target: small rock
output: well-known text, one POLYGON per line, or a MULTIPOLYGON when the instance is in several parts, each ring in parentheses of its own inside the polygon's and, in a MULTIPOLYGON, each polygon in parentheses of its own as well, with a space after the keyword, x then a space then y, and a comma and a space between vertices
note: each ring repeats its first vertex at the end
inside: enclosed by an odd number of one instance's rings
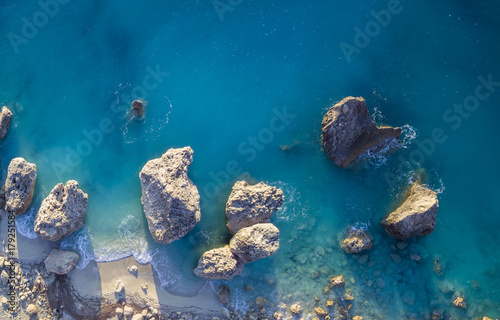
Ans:
POLYGON ((299 304, 295 303, 290 306, 290 312, 295 315, 298 315, 302 312, 302 308, 299 304))
POLYGON ((115 311, 116 314, 118 318, 119 318, 123 317, 124 313, 123 308, 119 307, 117 307, 115 311))
POLYGON ((330 299, 329 298, 326 302, 326 306, 328 307, 332 307, 334 305, 334 301, 330 299))
POLYGON ((255 301, 256 306, 259 308, 263 308, 267 303, 267 299, 266 299, 262 297, 257 297, 255 301))
POLYGON ((221 313, 226 319, 230 319, 231 317, 231 312, 226 308, 221 308, 221 313))
POLYGON ((410 259, 417 262, 422 260, 422 257, 419 255, 415 253, 413 253, 410 255, 410 259))
POLYGON ((138 267, 135 265, 133 265, 127 268, 128 272, 136 276, 137 278, 138 272, 138 267))
POLYGON ((133 320, 143 320, 143 318, 142 314, 137 314, 133 316, 132 319, 133 320))
POLYGON ((124 293, 125 289, 125 286, 122 280, 120 279, 116 280, 114 287, 115 293, 116 294, 120 294, 124 293))
POLYGON ((396 244, 396 245, 399 250, 403 250, 407 248, 408 244, 407 242, 401 241, 396 244))
POLYGON ((273 315, 273 319, 276 320, 281 320, 283 318, 283 314, 279 312, 275 312, 273 315))
POLYGON ((149 283, 145 282, 141 284, 141 288, 143 291, 147 291, 148 289, 148 284, 149 283))
POLYGON ((3 270, 0 275, 1 281, 3 285, 7 285, 8 281, 9 281, 9 277, 7 272, 4 270, 3 270))
POLYGON ((12 112, 5 106, 3 106, 0 113, 0 139, 3 139, 5 136, 9 127, 10 122, 12 117, 12 112))
POLYGON ((78 260, 79 259, 78 255, 72 252, 63 250, 53 249, 45 260, 44 264, 48 272, 55 273, 59 275, 63 275, 68 273, 75 267, 78 260))
POLYGON ((132 316, 134 312, 133 308, 129 306, 125 306, 124 309, 124 316, 126 317, 130 317, 132 316))
POLYGON ((27 308, 26 309, 26 313, 30 315, 34 315, 37 314, 38 311, 36 305, 32 304, 29 304, 27 308))
POLYGON ((361 230, 357 229, 351 229, 348 236, 342 243, 342 247, 346 253, 359 253, 360 251, 369 249, 373 246, 370 237, 366 233, 361 230))
POLYGON ((363 317, 359 316, 355 316, 351 319, 354 320, 363 320, 363 317))
POLYGON ((344 286, 345 280, 344 282, 344 277, 343 275, 339 275, 341 276, 333 277, 330 279, 331 287, 340 287, 344 286))
POLYGON ((217 293, 216 293, 219 300, 222 304, 226 304, 229 303, 231 295, 231 291, 230 288, 224 285, 218 288, 217 293))
POLYGON ((466 303, 465 299, 461 297, 457 297, 453 302, 453 305, 459 308, 464 309, 466 308, 466 303))
POLYGON ((316 307, 314 310, 319 317, 324 318, 328 315, 327 311, 320 307, 316 307))
POLYGON ((245 288, 246 291, 250 292, 254 290, 254 287, 250 285, 246 285, 245 288))

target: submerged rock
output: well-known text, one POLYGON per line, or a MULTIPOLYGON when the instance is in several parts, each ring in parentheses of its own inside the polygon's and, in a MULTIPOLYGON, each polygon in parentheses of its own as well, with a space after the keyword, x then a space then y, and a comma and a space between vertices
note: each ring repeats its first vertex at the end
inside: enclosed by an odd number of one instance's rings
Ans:
POLYGON ((302 312, 302 308, 299 304, 295 303, 290 306, 290 312, 294 315, 298 315, 302 312))
POLYGON ((148 161, 139 174, 142 190, 142 201, 143 207, 151 235, 158 243, 167 244, 179 239, 185 235, 197 225, 201 217, 199 204, 200 198, 197 188, 189 178, 187 174, 188 168, 192 162, 193 158, 193 150, 189 147, 177 149, 170 149, 160 158, 148 161))
POLYGON ((330 280, 330 286, 333 287, 343 287, 345 283, 344 276, 342 275, 334 277, 333 276, 330 280))
POLYGON ((439 206, 436 192, 416 184, 412 188, 410 195, 406 201, 397 209, 380 223, 388 233, 398 238, 403 239, 418 236, 425 236, 431 233, 435 227, 436 214, 439 206))
POLYGON ((199 260, 197 268, 193 271, 197 276, 208 279, 230 279, 242 273, 245 264, 234 254, 230 250, 229 246, 224 247, 210 250, 204 253, 199 260))
POLYGON ((16 215, 24 214, 32 202, 34 191, 34 187, 37 176, 36 164, 28 163, 25 159, 19 157, 12 159, 9 165, 5 185, 5 210, 16 215))
POLYGON ((40 208, 36 216, 34 229, 35 233, 44 240, 57 241, 64 236, 69 235, 83 226, 83 218, 86 212, 88 201, 88 195, 80 189, 77 181, 73 180, 69 180, 64 186, 61 182, 55 186, 47 197, 43 200, 40 208))
POLYGON ((78 255, 72 252, 54 249, 49 254, 44 263, 46 268, 48 272, 57 273, 55 274, 63 275, 69 273, 75 266, 78 260, 78 255))
POLYGON ((461 297, 457 297, 453 302, 453 305, 459 308, 464 309, 466 308, 466 303, 465 299, 461 297))
POLYGON ((340 167, 344 167, 348 165, 359 156, 369 149, 382 146, 387 142, 394 139, 398 139, 401 133, 401 128, 385 127, 377 127, 371 118, 366 105, 365 100, 361 97, 347 97, 342 100, 330 108, 323 118, 322 123, 322 142, 329 158, 333 159, 336 164, 340 167))
POLYGON ((268 185, 262 182, 255 185, 251 186, 245 181, 238 181, 234 185, 226 206, 226 214, 228 219, 227 226, 232 235, 243 228, 251 226, 258 223, 269 223, 272 215, 283 203, 284 199, 282 190, 268 185))
POLYGON ((279 229, 270 223, 262 223, 260 224, 256 224, 250 227, 240 229, 232 238, 229 245, 232 252, 240 258, 243 262, 247 263, 273 255, 279 248, 279 229))
POLYGON ((231 295, 231 291, 230 288, 224 285, 222 286, 220 286, 216 293, 219 300, 222 304, 228 304, 230 300, 231 295))
POLYGON ((348 237, 342 242, 342 248, 348 253, 358 253, 363 250, 369 249, 373 246, 370 237, 363 231, 358 229, 354 229, 349 231, 348 237))
POLYGON ((0 139, 3 139, 5 136, 9 127, 10 122, 12 117, 12 112, 5 106, 3 106, 0 113, 0 139))

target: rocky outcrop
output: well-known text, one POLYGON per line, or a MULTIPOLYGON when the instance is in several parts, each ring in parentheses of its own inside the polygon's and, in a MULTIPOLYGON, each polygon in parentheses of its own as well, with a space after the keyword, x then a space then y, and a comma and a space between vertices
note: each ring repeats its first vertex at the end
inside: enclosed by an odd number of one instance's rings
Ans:
POLYGON ((86 212, 88 201, 88 195, 78 188, 78 182, 74 180, 70 180, 64 185, 61 183, 57 184, 43 201, 35 219, 34 232, 44 240, 56 241, 60 239, 64 236, 68 235, 83 227, 83 218, 86 212))
POLYGON ((245 181, 238 181, 234 185, 226 206, 226 214, 228 219, 227 226, 232 235, 243 228, 251 226, 258 223, 269 223, 272 215, 283 203, 284 199, 283 193, 280 189, 270 186, 262 182, 258 184, 251 186, 245 181))
POLYGON ((345 283, 344 276, 342 275, 334 277, 333 276, 330 280, 330 287, 343 287, 345 283))
POLYGON ((244 228, 238 231, 232 238, 229 245, 232 252, 240 258, 243 262, 247 263, 273 255, 279 248, 279 229, 270 223, 264 223, 262 224, 256 224, 250 227, 244 228))
POLYGON ((208 279, 230 279, 238 275, 243 271, 244 263, 235 255, 230 250, 229 246, 224 246, 226 247, 206 251, 199 260, 197 268, 193 271, 197 276, 208 279))
POLYGON ((12 116, 12 112, 5 106, 3 106, 0 113, 0 139, 4 138, 8 130, 9 126, 12 116))
POLYGON ((37 176, 36 164, 28 163, 24 158, 13 158, 9 165, 5 185, 5 202, 6 200, 5 210, 16 215, 24 214, 32 202, 34 191, 34 187, 37 176))
POLYGON ((372 245, 370 237, 363 231, 358 229, 354 229, 349 231, 348 237, 342 242, 342 247, 346 253, 358 253, 363 250, 370 249, 372 245))
POLYGON ((348 165, 359 156, 370 149, 382 146, 388 141, 399 138, 401 132, 401 128, 384 127, 377 127, 371 118, 366 105, 365 100, 361 97, 347 97, 342 100, 330 108, 323 118, 322 125, 322 142, 329 158, 333 159, 336 164, 340 167, 344 167, 348 165))
POLYGON ((431 233, 435 227, 436 214, 439 206, 436 192, 435 192, 416 183, 412 188, 409 197, 402 205, 380 223, 388 233, 398 238, 403 239, 418 236, 425 236, 431 233))
POLYGON ((155 241, 162 244, 168 244, 184 236, 197 225, 201 217, 199 204, 200 196, 196 187, 187 175, 188 168, 192 162, 193 150, 189 147, 178 149, 170 149, 160 158, 148 161, 139 174, 142 190, 142 205, 147 219, 150 232, 155 241))
POLYGON ((57 273, 55 274, 63 275, 69 273, 75 266, 78 260, 78 255, 72 252, 54 249, 50 253, 46 259, 44 263, 46 268, 48 272, 57 273))

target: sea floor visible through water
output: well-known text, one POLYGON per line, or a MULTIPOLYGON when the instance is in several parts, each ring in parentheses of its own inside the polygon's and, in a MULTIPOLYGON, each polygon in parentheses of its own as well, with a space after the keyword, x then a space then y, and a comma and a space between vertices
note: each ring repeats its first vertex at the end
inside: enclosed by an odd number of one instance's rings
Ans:
POLYGON ((90 198, 83 228, 55 245, 79 253, 79 270, 94 261, 105 262, 133 256, 139 264, 151 263, 163 290, 181 296, 194 296, 208 283, 191 273, 203 252, 228 243, 230 235, 226 228, 225 205, 234 182, 244 179, 252 183, 263 181, 284 190, 285 203, 272 220, 280 230, 280 249, 274 256, 248 264, 242 275, 231 280, 209 282, 215 290, 222 284, 230 286, 235 310, 250 311, 257 296, 266 298, 269 315, 280 311, 290 318, 289 305, 300 302, 306 318, 315 316, 313 309, 331 298, 337 302, 328 311, 337 316, 343 307, 350 317, 359 315, 367 319, 429 319, 434 311, 449 319, 500 318, 499 240, 500 210, 497 199, 499 173, 497 169, 500 108, 499 16, 500 5, 492 0, 482 0, 471 3, 457 0, 433 1, 376 0, 362 3, 315 1, 201 1, 133 2, 129 0, 100 2, 96 0, 23 2, 4 0, 0 6, 0 103, 9 107, 14 115, 7 135, 0 143, 0 179, 5 179, 9 160, 20 156, 37 165, 38 173, 33 202, 28 212, 17 218, 17 232, 32 239, 34 218, 43 199, 57 183, 75 179, 90 198), (201 221, 187 236, 169 245, 159 245, 151 238, 142 208, 139 172, 148 160, 162 156, 169 148, 191 146, 195 156, 188 174, 201 193, 201 221), (404 128, 399 150, 364 154, 358 162, 346 169, 338 168, 326 155, 321 143, 321 121, 329 106, 347 96, 363 96, 376 123, 404 128), (440 204, 434 233, 402 242, 386 234, 379 222, 400 202, 403 194, 422 172, 427 178, 427 185, 438 193, 440 204), (339 246, 342 238, 351 227, 364 229, 373 239, 373 248, 358 254, 345 254, 339 246), (147 102, 145 116, 135 120, 128 109, 135 98, 147 102), (344 289, 324 291, 330 277, 343 274, 347 282, 344 289), (451 304, 457 295, 466 297, 467 309, 458 309, 451 304), (354 300, 345 300, 345 294, 353 295, 354 300), (49 15, 46 3, 53 5, 49 15))

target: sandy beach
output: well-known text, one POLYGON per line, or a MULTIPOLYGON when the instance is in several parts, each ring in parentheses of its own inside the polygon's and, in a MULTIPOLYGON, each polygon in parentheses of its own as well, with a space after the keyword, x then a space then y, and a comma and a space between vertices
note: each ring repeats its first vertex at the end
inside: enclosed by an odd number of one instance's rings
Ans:
MULTIPOLYGON (((167 318, 184 319, 210 319, 218 314, 222 305, 208 282, 197 295, 189 297, 174 295, 161 290, 159 281, 155 277, 151 264, 141 265, 132 257, 112 262, 102 263, 91 262, 82 270, 74 269, 66 275, 48 274, 44 266, 44 261, 52 249, 57 247, 57 243, 35 239, 30 239, 16 234, 15 251, 17 258, 11 258, 7 256, 6 251, 8 221, 6 212, 2 210, 1 215, 1 239, 4 246, 2 253, 4 260, 2 266, 5 271, 12 260, 16 266, 19 276, 16 287, 15 311, 11 312, 6 303, 1 309, 0 318, 5 319, 13 317, 20 319, 75 319, 79 318, 92 319, 118 319, 117 310, 122 310, 126 307, 132 308, 134 314, 125 318, 143 319, 139 316, 150 317, 160 319, 167 318), (125 287, 125 297, 115 294, 115 284, 118 280, 122 281, 125 287), (45 290, 35 290, 35 283, 39 274, 43 279, 45 290), (37 307, 37 314, 30 314, 26 311, 31 303, 37 307), (127 267, 138 266, 137 273, 130 273, 127 267), (27 293, 27 299, 21 299, 25 292, 27 293), (147 289, 143 290, 143 286, 147 283, 147 289)), ((9 285, 2 285, 1 296, 8 298, 9 285)))

